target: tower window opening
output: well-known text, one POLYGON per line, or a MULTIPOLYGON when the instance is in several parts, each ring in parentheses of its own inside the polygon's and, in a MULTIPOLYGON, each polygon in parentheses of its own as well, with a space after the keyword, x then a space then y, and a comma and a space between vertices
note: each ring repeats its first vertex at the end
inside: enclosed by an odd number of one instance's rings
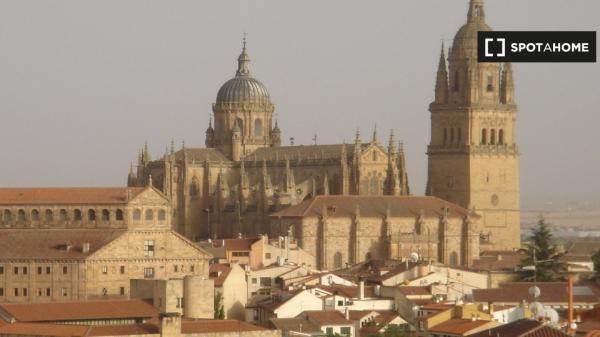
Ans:
POLYGON ((24 222, 26 220, 25 211, 23 209, 19 209, 17 215, 17 221, 22 222, 24 222))
POLYGON ((481 138, 481 144, 483 145, 487 144, 487 129, 483 128, 485 129, 482 129, 481 138))
POLYGON ((450 131, 450 143, 454 143, 455 137, 455 132, 454 128, 451 128, 450 131))
POLYGON ((95 210, 91 209, 89 209, 88 212, 88 221, 95 221, 96 219, 96 214, 95 210))
POLYGON ((447 144, 447 140, 448 136, 447 128, 444 128, 443 133, 443 144, 445 145, 447 144))
POLYGON ((462 140, 462 132, 461 128, 457 128, 457 143, 459 143, 460 144, 462 140))
POLYGON ((488 92, 492 92, 494 90, 493 81, 493 77, 492 75, 488 75, 487 80, 487 90, 488 92))
POLYGON ((496 141, 496 137, 494 136, 496 136, 495 129, 491 129, 490 134, 490 143, 491 145, 495 145, 496 141))
POLYGON ((459 73, 457 70, 454 75, 454 79, 452 88, 453 92, 458 92, 459 90, 459 73))
POLYGON ((254 122, 254 136, 257 137, 261 137, 263 133, 263 124, 261 119, 256 119, 254 122))
POLYGON ((504 145, 504 133, 503 129, 500 129, 498 132, 498 144, 500 145, 504 145))

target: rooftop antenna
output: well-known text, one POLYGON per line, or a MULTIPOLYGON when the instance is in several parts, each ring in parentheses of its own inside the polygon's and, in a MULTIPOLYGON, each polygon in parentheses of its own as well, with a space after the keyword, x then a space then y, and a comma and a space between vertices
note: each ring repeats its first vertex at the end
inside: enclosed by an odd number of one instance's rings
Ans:
POLYGON ((315 132, 313 137, 312 139, 314 143, 314 145, 317 145, 317 141, 318 137, 317 138, 317 133, 315 132))

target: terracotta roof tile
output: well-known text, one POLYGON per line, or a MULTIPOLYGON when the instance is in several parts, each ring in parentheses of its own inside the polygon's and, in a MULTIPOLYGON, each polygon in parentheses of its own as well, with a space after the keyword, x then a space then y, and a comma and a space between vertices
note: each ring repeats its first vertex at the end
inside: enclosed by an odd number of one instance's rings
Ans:
MULTIPOLYGON (((359 286, 331 285, 317 285, 311 288, 317 288, 332 294, 338 294, 344 296, 348 298, 359 298, 359 286)), ((365 298, 372 298, 376 297, 374 291, 374 286, 364 286, 364 294, 365 298)))
MULTIPOLYGON (((435 197, 423 196, 363 196, 347 195, 345 196, 335 195, 333 196, 318 196, 291 207, 286 208, 271 215, 271 217, 293 217, 320 216, 322 212, 323 206, 328 207, 328 216, 333 217, 349 217, 354 215, 357 205, 359 206, 362 217, 382 217, 386 215, 388 204, 392 217, 418 217, 422 209, 428 217, 438 217, 442 215, 442 210, 444 207, 449 208, 449 217, 465 217, 469 211, 459 206, 435 197)), ((472 217, 478 217, 476 214, 472 217)))
POLYGON ((40 229, 36 230, 24 229, 0 230, 0 259, 83 259, 101 248, 118 237, 126 233, 126 230, 94 229, 40 229), (84 253, 82 249, 83 243, 89 243, 90 247, 89 251, 84 253), (71 248, 67 250, 67 244, 71 244, 71 248))
POLYGON ((218 332, 231 332, 254 331, 261 331, 268 330, 266 328, 235 320, 183 320, 181 330, 182 334, 218 332))
POLYGON ((227 239, 223 240, 225 244, 225 247, 226 251, 243 251, 250 250, 252 245, 253 244, 259 240, 261 239, 259 238, 243 238, 239 239, 235 238, 237 239, 227 239))
POLYGON ((568 337, 569 335, 534 320, 522 319, 506 324, 501 326, 486 330, 470 335, 470 337, 490 337, 488 336, 500 337, 568 337))
POLYGON ((332 310, 330 311, 306 311, 301 314, 322 326, 325 325, 354 325, 350 320, 347 320, 343 314, 336 310, 332 310))
POLYGON ((491 323, 493 323, 489 321, 479 320, 464 319, 454 318, 456 319, 451 319, 436 325, 428 329, 429 332, 438 333, 452 334, 456 334, 461 335, 470 331, 481 327, 491 323))
POLYGON ((127 192, 130 189, 133 199, 147 188, 136 187, 115 187, 111 188, 97 187, 92 187, 88 188, 82 187, 76 188, 0 188, 0 205, 24 205, 67 204, 71 205, 82 204, 97 204, 101 205, 116 204, 123 204, 126 202, 127 192))
POLYGON ((212 264, 209 268, 209 277, 213 279, 214 279, 214 286, 219 287, 223 286, 223 284, 227 278, 231 270, 231 266, 228 264, 212 264))
POLYGON ((142 300, 107 300, 105 301, 71 302, 53 303, 34 303, 18 304, 12 303, 0 304, 0 310, 4 311, 14 318, 19 322, 43 322, 94 319, 131 318, 146 318, 158 316, 159 310, 149 303, 142 300))
POLYGON ((86 336, 89 329, 89 326, 54 324, 32 323, 15 323, 9 324, 0 327, 0 334, 5 335, 15 335, 38 336, 74 337, 77 336, 86 336))
POLYGON ((130 324, 128 325, 115 325, 95 326, 91 326, 87 336, 121 336, 134 335, 155 334, 159 334, 159 327, 155 324, 130 324))
MULTIPOLYGON (((475 302, 514 303, 520 303, 524 300, 531 303, 535 299, 529 294, 529 290, 533 285, 533 283, 527 282, 508 282, 500 285, 500 288, 482 289, 473 289, 473 299, 475 302)), ((560 303, 567 303, 567 282, 538 282, 537 285, 540 289, 541 293, 537 301, 541 302, 560 303)), ((575 286, 574 302, 581 303, 600 303, 599 297, 588 286, 575 286)))

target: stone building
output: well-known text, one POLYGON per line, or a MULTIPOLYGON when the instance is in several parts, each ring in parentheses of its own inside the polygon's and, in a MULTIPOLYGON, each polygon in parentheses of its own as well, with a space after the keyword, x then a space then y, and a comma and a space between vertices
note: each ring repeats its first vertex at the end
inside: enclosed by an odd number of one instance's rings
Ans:
POLYGON ((317 257, 317 267, 321 269, 337 269, 366 260, 399 259, 407 258, 417 252, 419 259, 439 262, 455 266, 468 266, 479 254, 479 216, 459 206, 435 197, 397 196, 318 196, 314 198, 272 214, 273 228, 283 232, 290 230, 302 248, 317 257))
POLYGON ((170 278, 191 275, 208 275, 208 263, 210 255, 170 228, 170 203, 162 193, 151 187, 141 188, 54 188, 0 189, 0 211, 2 215, 0 233, 0 302, 44 302, 128 298, 130 279, 170 278))
POLYGON ((468 19, 456 34, 446 62, 443 46, 439 62, 434 102, 430 104, 431 118, 431 140, 427 151, 429 156, 427 194, 436 196, 470 209, 474 208, 482 215, 481 224, 487 250, 509 250, 520 246, 519 153, 516 136, 517 107, 515 103, 513 73, 510 63, 477 63, 477 31, 492 31, 485 21, 484 0, 470 0, 468 19))
POLYGON ((211 121, 206 132, 205 148, 182 148, 176 152, 173 144, 160 159, 152 160, 146 143, 138 158, 137 171, 131 170, 128 177, 128 186, 147 186, 149 180, 169 198, 174 211, 173 222, 179 232, 192 239, 225 237, 234 237, 239 233, 253 235, 270 232, 268 215, 276 210, 297 204, 313 196, 330 194, 357 195, 409 195, 409 187, 402 144, 398 147, 392 134, 387 148, 378 143, 375 131, 371 142, 362 142, 358 131, 353 144, 282 146, 282 134, 274 117, 274 107, 266 87, 251 75, 249 65, 250 60, 244 43, 235 77, 225 83, 219 90, 212 108, 214 116, 214 129, 211 121))

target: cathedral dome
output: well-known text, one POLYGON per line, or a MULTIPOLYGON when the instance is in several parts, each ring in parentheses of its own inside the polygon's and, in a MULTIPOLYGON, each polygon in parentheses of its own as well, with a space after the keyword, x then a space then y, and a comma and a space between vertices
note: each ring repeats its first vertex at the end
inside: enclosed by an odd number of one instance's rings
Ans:
POLYGON ((250 60, 246 50, 245 41, 242 52, 238 58, 238 68, 236 72, 236 76, 222 85, 218 92, 216 102, 217 104, 222 103, 264 103, 271 104, 270 96, 268 91, 264 84, 250 75, 249 64, 250 60))
POLYGON ((485 15, 483 3, 483 0, 471 0, 468 16, 468 22, 459 29, 454 38, 452 48, 451 55, 449 56, 456 58, 464 58, 477 59, 478 33, 480 31, 492 31, 491 27, 485 22, 485 15))

